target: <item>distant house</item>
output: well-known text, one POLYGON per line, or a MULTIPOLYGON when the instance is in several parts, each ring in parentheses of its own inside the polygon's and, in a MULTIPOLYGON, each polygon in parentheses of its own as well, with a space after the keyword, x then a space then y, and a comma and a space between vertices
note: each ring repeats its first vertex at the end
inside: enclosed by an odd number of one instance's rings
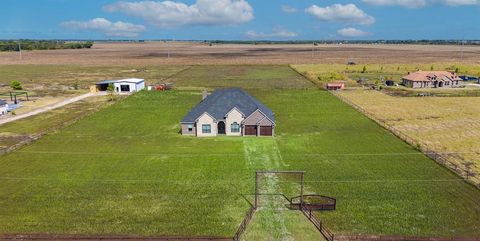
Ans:
POLYGON ((6 115, 8 111, 7 107, 8 109, 8 105, 6 101, 5 100, 1 100, 0 98, 0 116, 5 115, 6 115))
POLYGON ((345 89, 345 83, 341 82, 337 82, 339 83, 327 83, 327 90, 341 90, 345 89))
POLYGON ((180 122, 182 129, 181 131, 183 135, 194 135, 200 137, 204 137, 221 135, 234 136, 273 136, 275 127, 275 117, 272 111, 256 99, 244 91, 238 88, 230 88, 228 89, 222 89, 214 91, 210 96, 204 93, 203 100, 194 107, 180 122))
POLYGON ((415 88, 446 88, 455 87, 459 85, 459 83, 462 79, 459 78, 456 73, 445 71, 416 71, 418 72, 411 73, 403 77, 402 80, 403 85, 408 87, 415 88))
POLYGON ((97 89, 100 91, 106 91, 109 85, 112 84, 113 86, 114 91, 118 93, 128 93, 137 92, 143 90, 145 87, 145 80, 143 79, 129 78, 131 79, 111 80, 107 80, 97 83, 96 84, 97 89))

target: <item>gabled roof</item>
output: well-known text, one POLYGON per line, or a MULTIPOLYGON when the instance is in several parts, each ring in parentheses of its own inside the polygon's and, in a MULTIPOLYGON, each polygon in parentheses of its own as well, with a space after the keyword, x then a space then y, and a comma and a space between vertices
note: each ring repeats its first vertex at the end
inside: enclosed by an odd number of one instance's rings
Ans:
POLYGON ((274 122, 275 120, 274 113, 268 108, 256 99, 241 89, 239 88, 230 88, 226 89, 220 89, 215 91, 199 103, 182 119, 181 123, 194 123, 196 119, 206 112, 214 118, 218 120, 224 119, 227 113, 228 113, 234 108, 236 108, 246 116, 249 116, 258 109, 274 122))
POLYGON ((446 71, 416 71, 418 72, 411 73, 408 75, 402 78, 407 80, 414 81, 426 81, 428 82, 437 80, 438 81, 458 80, 462 80, 456 75, 458 74, 446 71))

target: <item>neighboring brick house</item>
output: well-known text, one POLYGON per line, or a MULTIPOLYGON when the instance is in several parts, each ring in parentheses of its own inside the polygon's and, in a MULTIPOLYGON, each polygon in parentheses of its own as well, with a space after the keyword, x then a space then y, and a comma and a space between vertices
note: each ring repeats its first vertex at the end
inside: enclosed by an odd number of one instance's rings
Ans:
POLYGON ((408 75, 403 77, 402 80, 403 85, 408 87, 415 88, 449 88, 458 86, 461 79, 456 73, 445 71, 418 71, 413 73, 409 73, 408 75))
POLYGON ((275 127, 275 117, 272 111, 246 92, 238 88, 231 88, 227 89, 222 89, 214 91, 211 95, 204 95, 203 100, 194 107, 180 122, 182 129, 181 131, 183 135, 194 135, 200 137, 205 137, 221 135, 234 136, 273 136, 275 127))

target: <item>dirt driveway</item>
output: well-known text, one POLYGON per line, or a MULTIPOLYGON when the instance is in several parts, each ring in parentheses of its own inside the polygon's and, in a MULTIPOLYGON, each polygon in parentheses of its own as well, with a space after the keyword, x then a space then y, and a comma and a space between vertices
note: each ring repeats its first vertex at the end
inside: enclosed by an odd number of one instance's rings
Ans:
POLYGON ((0 125, 7 123, 25 118, 32 116, 52 110, 84 99, 94 96, 105 95, 105 93, 100 92, 98 93, 89 93, 78 96, 73 97, 56 103, 54 104, 39 108, 29 112, 23 114, 17 115, 10 115, 6 117, 1 118, 0 121, 0 125))

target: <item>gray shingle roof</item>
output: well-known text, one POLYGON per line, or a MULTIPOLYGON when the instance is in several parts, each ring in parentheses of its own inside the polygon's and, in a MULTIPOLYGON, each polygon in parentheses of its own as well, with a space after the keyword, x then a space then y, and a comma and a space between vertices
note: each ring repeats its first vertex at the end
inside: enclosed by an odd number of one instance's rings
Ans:
POLYGON ((224 119, 226 114, 235 107, 243 113, 247 117, 249 116, 258 109, 266 115, 270 119, 275 122, 274 113, 268 108, 256 99, 241 89, 239 88, 229 88, 227 89, 220 89, 215 91, 202 101, 195 106, 181 121, 183 123, 194 123, 202 114, 206 112, 216 119, 219 120, 224 119))

